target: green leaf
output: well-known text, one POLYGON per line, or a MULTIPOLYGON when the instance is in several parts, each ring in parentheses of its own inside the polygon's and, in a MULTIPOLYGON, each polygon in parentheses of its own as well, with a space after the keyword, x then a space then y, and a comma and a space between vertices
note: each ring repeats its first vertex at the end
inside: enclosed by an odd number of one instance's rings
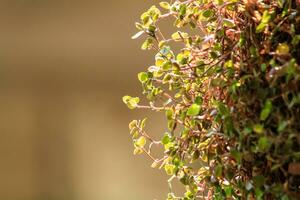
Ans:
POLYGON ((168 61, 166 63, 165 61, 162 67, 163 70, 170 70, 172 67, 172 62, 168 61))
POLYGON ((139 134, 139 132, 135 129, 131 129, 133 130, 129 133, 131 134, 133 139, 134 139, 138 138, 139 134))
POLYGON ((143 150, 142 149, 137 147, 137 148, 134 149, 134 155, 142 154, 143 152, 143 150))
POLYGON ((255 176, 253 179, 253 182, 254 186, 259 188, 260 187, 264 185, 265 181, 265 177, 261 175, 257 175, 259 176, 255 176))
POLYGON ((175 165, 166 164, 164 167, 165 170, 168 175, 173 175, 175 170, 175 165))
POLYGON ((144 29, 142 24, 137 22, 136 21, 135 25, 138 30, 143 30, 144 29))
POLYGON ((286 121, 281 121, 278 126, 277 131, 280 132, 284 131, 284 130, 288 124, 288 122, 286 121))
POLYGON ((151 24, 150 16, 148 12, 146 12, 142 14, 140 18, 141 18, 142 23, 146 26, 149 26, 150 22, 151 24))
POLYGON ((196 199, 194 197, 194 193, 193 195, 192 191, 188 191, 184 194, 185 198, 183 198, 187 200, 191 200, 196 199))
POLYGON ((285 54, 289 54, 290 49, 288 45, 289 44, 284 43, 280 43, 277 47, 276 50, 276 54, 285 55, 285 54))
POLYGON ((218 52, 214 51, 213 51, 209 52, 209 53, 212 59, 216 59, 218 56, 218 52))
POLYGON ((290 199, 287 195, 283 195, 280 200, 290 200, 290 199))
POLYGON ((171 131, 173 131, 176 126, 175 120, 168 120, 168 129, 171 131))
POLYGON ((200 152, 201 151, 197 150, 193 152, 195 153, 192 154, 193 158, 192 156, 194 162, 196 160, 200 157, 200 152))
POLYGON ((227 197, 232 198, 232 194, 233 190, 232 186, 225 186, 224 189, 226 196, 227 197))
POLYGON ((137 120, 132 120, 129 124, 129 128, 130 130, 136 127, 137 125, 137 120))
POLYGON ((231 28, 235 26, 234 21, 229 19, 223 19, 223 25, 226 27, 230 27, 231 28))
POLYGON ((267 66, 264 62, 262 65, 261 63, 261 68, 262 72, 265 72, 267 67, 267 66))
POLYGON ((147 118, 145 118, 141 121, 140 126, 141 127, 139 128, 144 129, 146 125, 147 118))
POLYGON ((157 29, 155 25, 149 25, 148 29, 147 30, 148 35, 152 36, 150 37, 155 37, 155 33, 156 29, 157 29))
POLYGON ((184 39, 188 38, 188 34, 183 32, 178 31, 174 33, 173 33, 171 37, 172 37, 173 40, 178 41, 182 41, 184 39))
POLYGON ((163 143, 161 144, 167 145, 171 140, 170 135, 169 137, 169 133, 165 133, 161 141, 163 143))
POLYGON ((163 8, 167 10, 171 9, 170 8, 170 4, 167 2, 160 2, 159 5, 163 8))
MULTIPOLYGON (((182 53, 177 54, 176 59, 179 64, 184 65, 188 63, 191 53, 190 51, 186 50, 184 51, 180 52, 182 53)), ((174 64, 173 67, 176 67, 174 64)), ((180 69, 179 65, 178 68, 180 69)))
POLYGON ((166 45, 166 41, 165 40, 161 40, 163 41, 160 41, 158 46, 159 46, 160 49, 164 47, 166 45))
POLYGON ((168 120, 172 120, 173 119, 173 115, 174 113, 172 109, 167 109, 165 112, 165 114, 168 120))
POLYGON ((256 200, 262 200, 264 195, 264 193, 261 189, 257 188, 256 187, 255 192, 256 200))
POLYGON ((207 9, 209 10, 205 10, 202 14, 203 17, 208 18, 213 16, 214 12, 212 9, 207 9))
POLYGON ((256 33, 259 33, 265 30, 265 27, 268 25, 265 23, 260 23, 256 28, 256 33))
POLYGON ((239 43, 238 43, 240 47, 243 47, 245 45, 246 41, 246 39, 244 35, 243 34, 240 36, 239 43))
POLYGON ((166 74, 163 79, 163 84, 169 83, 169 82, 172 78, 171 74, 166 74))
POLYGON ((130 101, 132 97, 127 95, 125 97, 124 95, 122 99, 125 104, 130 101))
POLYGON ((255 124, 253 127, 253 131, 256 133, 261 134, 264 132, 264 128, 263 125, 259 124, 255 124))
POLYGON ((215 87, 219 86, 217 87, 224 87, 226 85, 226 81, 224 79, 220 78, 214 78, 213 80, 212 78, 211 85, 211 86, 215 87))
POLYGON ((124 103, 128 106, 129 109, 135 109, 137 107, 140 100, 138 97, 124 96, 122 99, 124 103))
POLYGON ((138 74, 138 78, 141 83, 144 83, 148 81, 148 74, 146 72, 142 72, 138 74))
POLYGON ((151 17, 153 21, 155 21, 160 17, 161 13, 159 9, 155 6, 152 6, 148 11, 148 12, 151 17))
POLYGON ((282 8, 285 2, 285 0, 277 0, 277 2, 280 8, 282 8))
POLYGON ((189 178, 186 174, 182 173, 181 175, 180 173, 180 179, 179 177, 180 182, 184 185, 188 185, 189 183, 189 178))
POLYGON ((153 44, 153 39, 149 38, 145 40, 141 47, 142 51, 143 50, 151 49, 151 48, 153 44))
POLYGON ((201 107, 200 105, 196 104, 192 104, 189 108, 187 112, 187 115, 190 116, 195 116, 199 114, 201 107))
POLYGON ((270 114, 272 110, 272 102, 269 100, 268 99, 265 103, 264 107, 260 114, 260 120, 265 121, 268 117, 270 114))
POLYGON ((266 137, 263 137, 259 138, 258 144, 258 148, 260 152, 265 152, 270 148, 271 144, 270 140, 266 137))
POLYGON ((170 142, 166 144, 165 143, 164 148, 167 152, 168 151, 176 145, 172 142, 170 142))
POLYGON ((232 60, 229 60, 225 62, 224 65, 226 68, 233 68, 234 66, 234 64, 232 60))
POLYGON ((224 4, 224 0, 216 0, 217 4, 220 5, 224 4))
POLYGON ((215 176, 217 177, 221 177, 222 175, 223 168, 221 164, 217 165, 217 166, 215 170, 215 176))
POLYGON ((300 35, 295 35, 292 40, 292 45, 294 46, 298 45, 298 44, 300 41, 300 35))
POLYGON ((265 30, 265 28, 268 24, 271 19, 271 15, 269 11, 267 10, 265 10, 263 14, 262 19, 260 23, 256 28, 256 33, 259 33, 265 30))
POLYGON ((231 153, 231 154, 235 160, 236 160, 238 164, 241 164, 242 158, 241 152, 240 152, 236 150, 232 150, 231 153))
POLYGON ((162 67, 164 65, 165 61, 162 57, 156 57, 155 64, 155 66, 160 67, 162 67))
POLYGON ((181 4, 179 10, 179 14, 181 19, 183 19, 183 17, 186 13, 187 7, 185 4, 181 4))
POLYGON ((199 96, 195 98, 195 104, 202 105, 203 102, 203 98, 199 96))
POLYGON ((140 147, 144 147, 146 144, 146 138, 143 136, 142 136, 138 139, 137 139, 136 143, 135 141, 136 146, 140 147))
POLYGON ((271 13, 267 10, 265 10, 262 17, 261 23, 265 23, 266 24, 270 22, 271 18, 271 13))

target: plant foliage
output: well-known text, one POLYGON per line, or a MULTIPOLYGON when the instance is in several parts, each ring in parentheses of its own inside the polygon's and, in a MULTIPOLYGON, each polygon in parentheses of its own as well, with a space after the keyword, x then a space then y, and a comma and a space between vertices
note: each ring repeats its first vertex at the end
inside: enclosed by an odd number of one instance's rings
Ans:
POLYGON ((136 26, 139 31, 132 39, 146 37, 141 49, 156 51, 155 64, 137 75, 142 85, 144 94, 149 101, 149 105, 140 105, 137 97, 125 96, 123 99, 130 109, 138 108, 149 109, 165 113, 168 130, 159 141, 154 140, 145 130, 145 120, 133 120, 129 126, 133 139, 136 154, 146 153, 153 161, 152 166, 165 170, 169 176, 170 190, 173 179, 178 179, 186 187, 186 193, 181 196, 172 191, 167 196, 167 200, 180 199, 188 200, 193 199, 279 199, 283 200, 300 199, 300 57, 300 0, 195 0, 165 2, 159 2, 160 8, 153 6, 142 15, 136 26), (169 18, 174 20, 175 32, 170 35, 163 35, 158 22, 169 18), (153 145, 164 148, 163 158, 155 158, 151 152, 153 145))

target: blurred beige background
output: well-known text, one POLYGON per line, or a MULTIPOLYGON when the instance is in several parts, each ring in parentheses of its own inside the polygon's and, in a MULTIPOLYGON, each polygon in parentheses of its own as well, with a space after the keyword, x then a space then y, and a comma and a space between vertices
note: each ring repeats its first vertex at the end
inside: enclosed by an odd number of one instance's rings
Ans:
MULTIPOLYGON (((141 95, 141 89, 135 75, 153 62, 151 53, 140 51, 140 41, 133 41, 129 38, 135 32, 134 23, 142 11, 158 1, 124 0, 97 1, 83 0, 0 0, 0 200, 141 200, 164 199, 168 190, 164 172, 149 168, 151 163, 145 156, 133 156, 133 150, 127 124, 132 118, 141 118, 148 114, 144 112, 130 111, 122 104, 121 97, 126 94, 141 95)), ((151 114, 149 121, 150 131, 158 135, 164 131, 161 114, 151 114)))

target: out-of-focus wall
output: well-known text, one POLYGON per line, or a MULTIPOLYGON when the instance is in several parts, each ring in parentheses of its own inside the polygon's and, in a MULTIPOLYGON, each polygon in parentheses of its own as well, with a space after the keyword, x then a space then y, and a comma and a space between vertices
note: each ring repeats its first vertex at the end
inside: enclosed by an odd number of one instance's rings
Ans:
MULTIPOLYGON (((168 189, 164 172, 149 168, 151 162, 144 156, 133 156, 133 150, 127 124, 133 118, 141 118, 148 114, 143 111, 130 111, 121 103, 121 97, 126 94, 138 95, 142 92, 135 75, 153 62, 151 53, 140 51, 140 41, 133 41, 129 38, 135 31, 134 22, 147 7, 159 1, 121 0, 100 1, 80 0, 0 0, 0 200, 141 200, 164 199, 168 189)), ((149 120, 150 132, 159 135, 164 131, 163 116, 152 113, 149 120)))

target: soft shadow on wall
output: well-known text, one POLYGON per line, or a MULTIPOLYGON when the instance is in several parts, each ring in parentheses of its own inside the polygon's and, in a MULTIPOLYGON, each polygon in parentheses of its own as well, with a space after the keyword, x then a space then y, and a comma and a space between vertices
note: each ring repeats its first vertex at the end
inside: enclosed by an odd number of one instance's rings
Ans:
MULTIPOLYGON (((152 55, 147 52, 140 52, 140 42, 130 40, 130 36, 135 32, 134 23, 141 12, 157 1, 142 1, 138 0, 126 1, 108 1, 26 0, 0 0, 0 7, 0 156, 0 199, 11 200, 66 200, 70 199, 100 200, 104 199, 111 200, 123 199, 128 200, 164 199, 168 189, 164 172, 149 168, 151 162, 143 156, 137 157, 132 155, 132 146, 127 124, 132 118, 141 118, 148 114, 143 111, 131 112, 121 103, 121 96, 127 94, 138 95, 142 92, 135 75, 152 62, 152 55)), ((158 114, 151 114, 149 121, 150 126, 149 130, 157 135, 164 131, 163 118, 158 114)))

